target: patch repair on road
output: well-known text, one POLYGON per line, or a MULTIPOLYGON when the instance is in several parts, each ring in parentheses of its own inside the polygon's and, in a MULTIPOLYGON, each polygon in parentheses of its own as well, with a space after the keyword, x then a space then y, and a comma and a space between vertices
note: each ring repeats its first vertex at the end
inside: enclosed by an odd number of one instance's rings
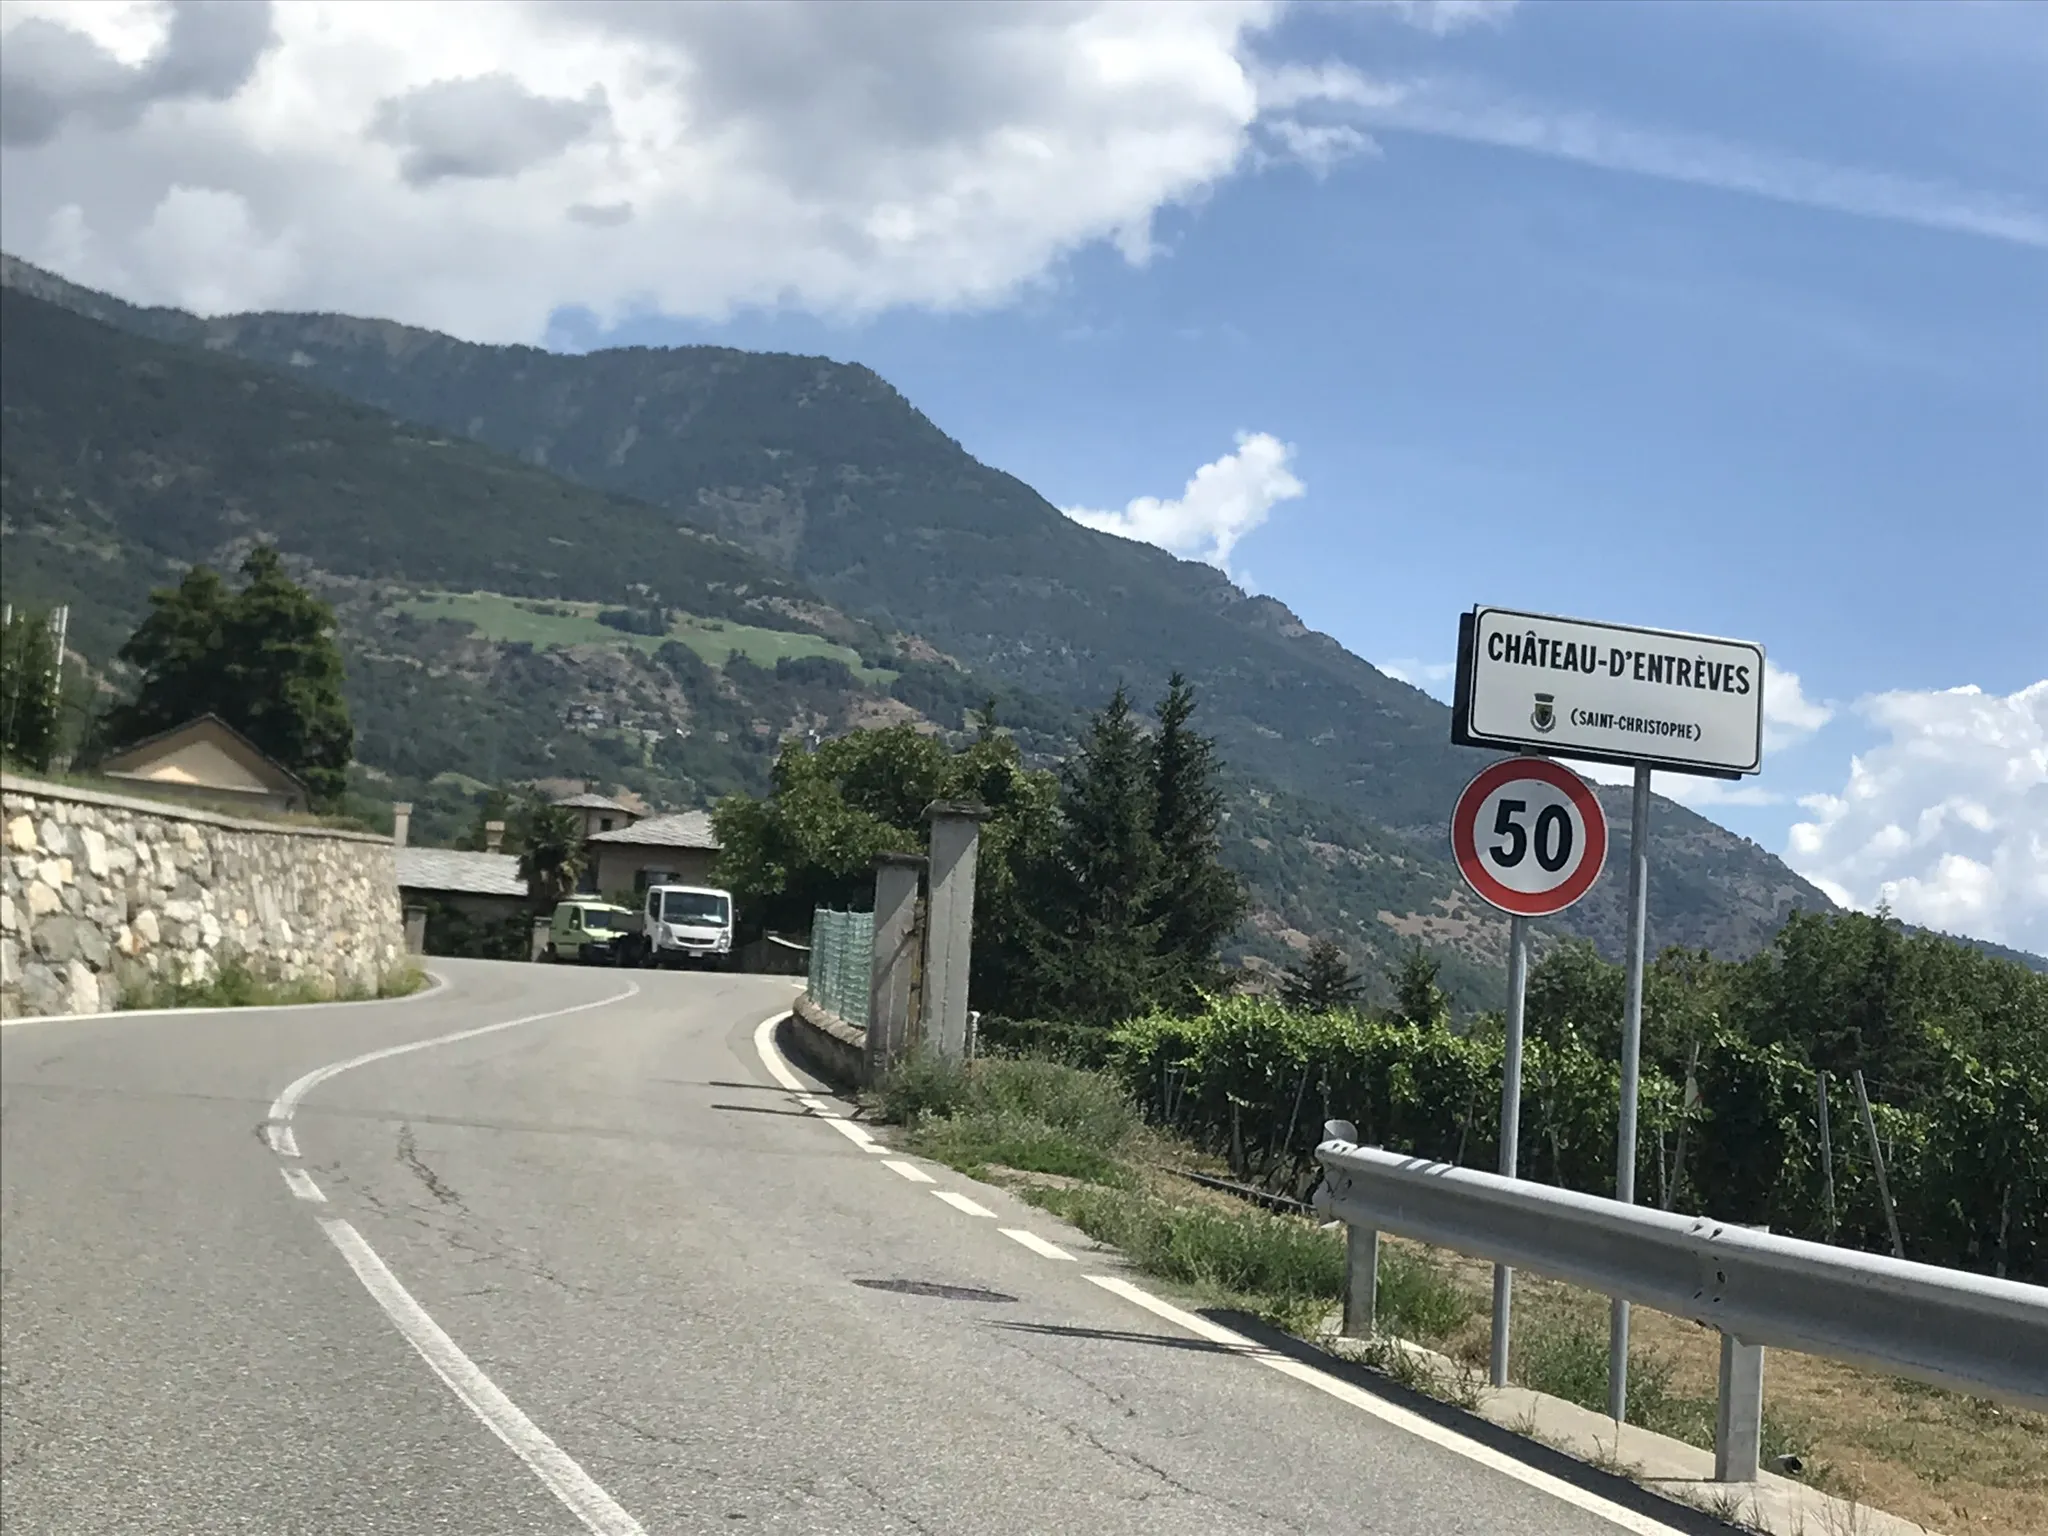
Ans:
POLYGON ((854 1284, 868 1289, 948 1300, 999 1303, 1015 1303, 1017 1297, 989 1289, 900 1278, 885 1279, 854 1279, 854 1284))

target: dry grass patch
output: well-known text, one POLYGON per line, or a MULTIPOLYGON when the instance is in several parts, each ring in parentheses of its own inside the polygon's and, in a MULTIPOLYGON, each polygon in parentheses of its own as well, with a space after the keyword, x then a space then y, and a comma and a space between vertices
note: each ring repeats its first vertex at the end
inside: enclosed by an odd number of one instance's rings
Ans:
MULTIPOLYGON (((1770 1429, 1808 1463, 1803 1479, 1829 1492, 1957 1536, 2039 1536, 2048 1531, 2048 1418, 1812 1356, 1772 1350, 1765 1361, 1765 1407, 1770 1429)), ((1633 1312, 1632 1352, 1658 1362, 1666 1404, 1697 1404, 1696 1430, 1676 1436, 1710 1448, 1719 1359, 1719 1333, 1695 1323, 1639 1307, 1633 1312)), ((1603 1383, 1608 1302, 1605 1297, 1534 1276, 1516 1275, 1515 1376, 1520 1379, 1528 1345, 1574 1328, 1598 1339, 1603 1383)), ((1490 1295, 1491 1265, 1390 1237, 1382 1249, 1428 1254, 1477 1302, 1490 1295)), ((1489 1319, 1483 1306, 1445 1348, 1456 1360, 1483 1366, 1487 1356, 1489 1319)), ((1684 1428, 1650 1424, 1666 1434, 1684 1428)))

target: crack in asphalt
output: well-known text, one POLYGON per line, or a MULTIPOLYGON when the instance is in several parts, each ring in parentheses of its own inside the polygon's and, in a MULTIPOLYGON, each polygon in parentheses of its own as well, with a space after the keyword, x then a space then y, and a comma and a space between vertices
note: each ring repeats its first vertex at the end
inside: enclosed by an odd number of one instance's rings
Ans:
POLYGON ((407 1122, 400 1125, 397 1141, 397 1153, 399 1160, 415 1174, 429 1193, 444 1204, 462 1208, 462 1201, 456 1191, 442 1180, 435 1170, 422 1160, 417 1151, 411 1124, 407 1122))

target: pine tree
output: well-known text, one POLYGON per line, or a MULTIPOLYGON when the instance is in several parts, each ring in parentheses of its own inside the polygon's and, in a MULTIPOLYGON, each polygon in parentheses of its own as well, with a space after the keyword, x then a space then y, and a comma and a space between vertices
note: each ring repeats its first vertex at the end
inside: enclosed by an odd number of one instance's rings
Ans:
POLYGON ((1247 909, 1246 895, 1237 876, 1218 862, 1222 807, 1214 742, 1189 727, 1195 704, 1192 686, 1176 671, 1156 712, 1161 729, 1151 745, 1153 796, 1151 835, 1157 850, 1159 886, 1154 906, 1165 1003, 1188 1011, 1199 1008, 1203 992, 1216 992, 1224 985, 1217 954, 1247 909))
POLYGON ((1120 686, 1062 775, 1060 846, 1040 881, 1041 895, 1029 945, 1036 963, 1040 1010, 1071 1021, 1109 1026, 1141 1014, 1157 1002, 1160 988, 1158 895, 1161 876, 1159 854, 1152 835, 1154 802, 1151 754, 1120 686))
POLYGON ((58 659, 47 612, 31 613, 16 609, 0 633, 0 757, 37 772, 47 771, 56 750, 59 732, 58 659))
POLYGON ((1280 994, 1282 1000, 1288 1007, 1305 1012, 1328 1012, 1356 1008, 1363 994, 1363 983, 1350 966, 1342 949, 1329 938, 1319 938, 1313 941, 1303 961, 1283 977, 1280 994))
POLYGON ((317 803, 333 804, 344 790, 354 740, 343 690, 344 671, 331 608, 289 578, 274 547, 258 545, 240 567, 246 583, 239 592, 230 591, 218 573, 202 565, 188 572, 177 587, 151 593, 151 612, 121 649, 120 657, 143 673, 135 699, 110 711, 103 736, 112 749, 179 726, 205 713, 216 715, 306 782, 317 803))
POLYGON ((1450 1011, 1448 996, 1438 982, 1440 963, 1417 943, 1409 948, 1399 965, 1388 973, 1395 986, 1394 1015, 1405 1022, 1425 1028, 1448 1024, 1450 1011))
POLYGON ((345 669, 334 635, 335 617, 330 606, 290 579, 274 546, 258 545, 240 567, 246 583, 229 608, 226 630, 227 674, 240 716, 217 710, 263 750, 303 778, 318 801, 333 804, 344 791, 355 739, 344 694, 345 669))

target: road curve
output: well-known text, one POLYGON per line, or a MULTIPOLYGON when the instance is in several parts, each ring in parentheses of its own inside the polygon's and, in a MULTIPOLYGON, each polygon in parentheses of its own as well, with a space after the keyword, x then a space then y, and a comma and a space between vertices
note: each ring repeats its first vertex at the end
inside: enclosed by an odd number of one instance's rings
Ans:
POLYGON ((793 995, 787 981, 436 961, 449 983, 431 996, 374 1005, 10 1024, 0 1035, 0 1499, 10 1536, 38 1533, 669 1533, 748 1530, 847 1533, 1366 1533, 1576 1536, 1667 1529, 1656 1519, 1478 1460, 1245 1358, 1100 1283, 1120 1272, 1075 1231, 943 1169, 869 1151, 774 1080, 755 1031, 793 995))

